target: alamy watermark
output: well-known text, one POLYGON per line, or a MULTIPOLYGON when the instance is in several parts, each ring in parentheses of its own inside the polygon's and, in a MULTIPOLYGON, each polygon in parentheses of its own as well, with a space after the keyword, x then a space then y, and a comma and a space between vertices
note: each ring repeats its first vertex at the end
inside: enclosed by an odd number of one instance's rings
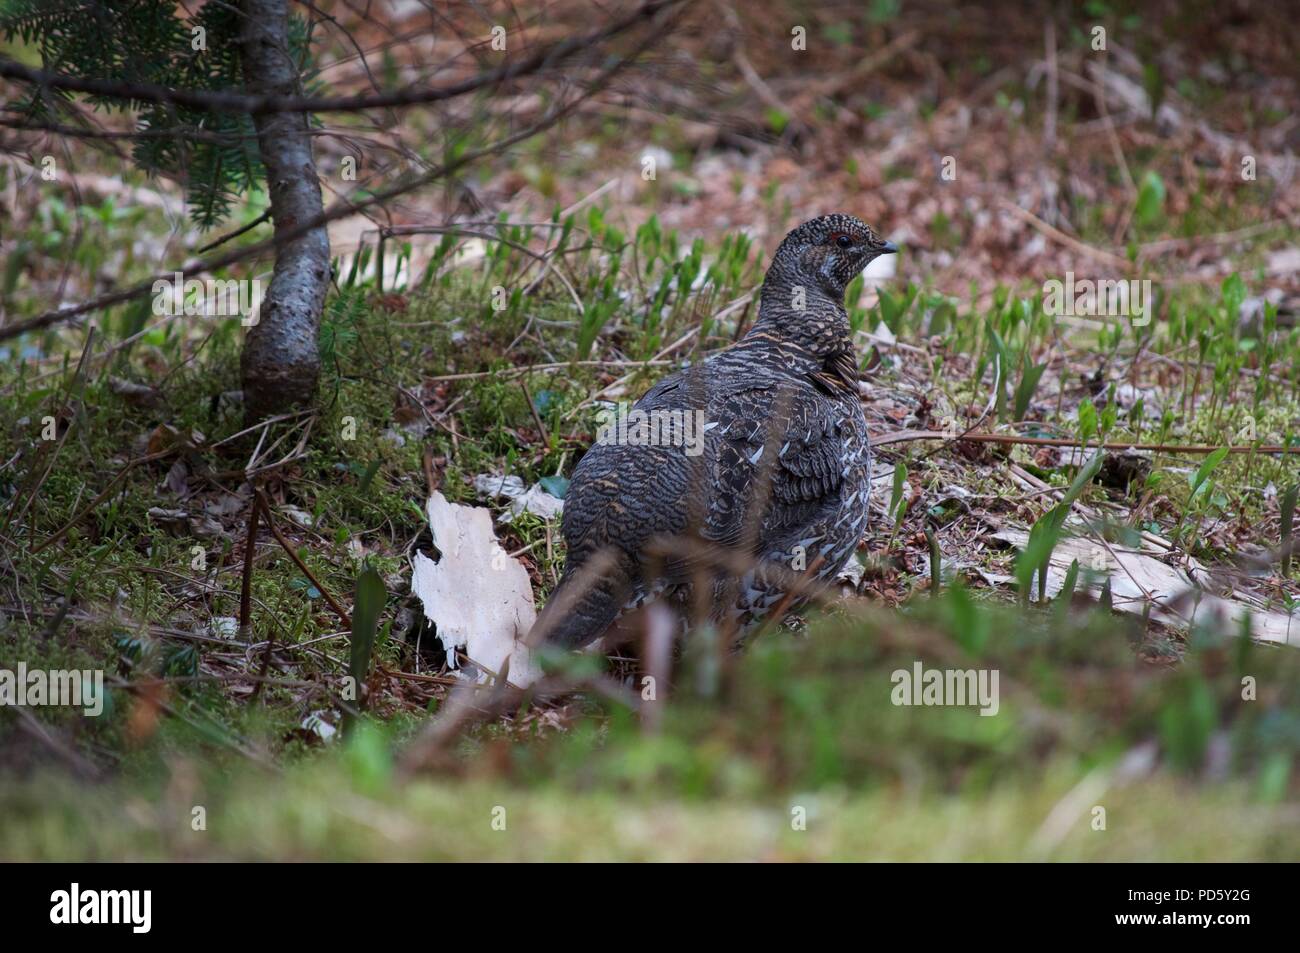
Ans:
POLYGON ((172 278, 161 278, 154 281, 152 309, 156 316, 187 316, 240 317, 242 326, 251 327, 259 322, 258 309, 262 299, 261 279, 184 279, 183 273, 177 271, 172 278))
POLYGON ((979 706, 981 716, 992 716, 997 714, 1000 706, 998 670, 925 669, 920 661, 916 661, 911 669, 898 669, 890 674, 894 687, 891 692, 891 702, 897 706, 979 706))
POLYGON ((0 707, 70 706, 84 708, 83 714, 88 717, 96 717, 102 714, 104 706, 104 674, 102 670, 28 669, 25 662, 20 662, 15 670, 0 668, 0 707))
POLYGON ((73 882, 68 890, 57 890, 51 893, 50 923, 57 925, 71 925, 84 924, 95 925, 114 924, 129 925, 136 934, 149 933, 151 928, 152 891, 147 889, 100 890, 83 889, 79 883, 73 882))
POLYGON ((621 403, 602 409, 597 427, 597 443, 633 446, 684 447, 686 456, 698 456, 704 452, 704 435, 708 427, 703 409, 656 409, 648 411, 634 407, 629 409, 627 403, 621 403))
POLYGON ((1043 313, 1052 316, 1088 317, 1127 317, 1135 327, 1143 327, 1150 323, 1152 306, 1152 282, 1148 279, 1076 279, 1073 271, 1066 271, 1065 280, 1051 279, 1043 283, 1043 313))

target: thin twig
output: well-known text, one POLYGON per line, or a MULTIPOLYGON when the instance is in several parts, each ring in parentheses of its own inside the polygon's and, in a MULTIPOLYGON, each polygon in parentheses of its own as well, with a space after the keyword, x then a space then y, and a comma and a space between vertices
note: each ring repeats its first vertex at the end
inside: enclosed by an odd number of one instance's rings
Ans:
POLYGON ((906 430, 871 438, 872 447, 921 440, 967 441, 1013 445, 1098 448, 1108 450, 1143 450, 1168 453, 1207 454, 1224 448, 1231 454, 1251 453, 1270 454, 1300 454, 1300 446, 1270 445, 1252 446, 1180 445, 1114 441, 1097 444, 1072 438, 1031 437, 984 433, 968 433, 956 438, 946 432, 934 431, 906 430))
POLYGON ((525 381, 521 379, 519 382, 532 416, 538 428, 543 445, 549 446, 550 442, 548 432, 541 418, 525 381))
POLYGON ((350 628, 352 623, 350 615, 311 571, 299 556, 287 539, 282 535, 273 518, 268 501, 260 488, 254 488, 254 493, 264 513, 268 527, 284 550, 340 618, 346 627, 350 628))
POLYGON ((256 536, 258 527, 259 507, 255 499, 250 509, 245 539, 245 554, 241 588, 239 627, 240 637, 245 640, 249 639, 251 632, 252 580, 255 556, 256 536))
POLYGON ((244 234, 270 219, 271 213, 268 209, 255 219, 247 224, 196 249, 195 254, 201 254, 214 249, 244 234))

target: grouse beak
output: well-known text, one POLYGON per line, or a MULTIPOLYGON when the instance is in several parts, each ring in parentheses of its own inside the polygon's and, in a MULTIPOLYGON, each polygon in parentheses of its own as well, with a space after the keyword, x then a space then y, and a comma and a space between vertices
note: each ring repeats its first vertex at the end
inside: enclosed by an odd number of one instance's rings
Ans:
POLYGON ((879 254, 893 254, 898 252, 898 247, 894 242, 887 240, 879 247, 879 254))

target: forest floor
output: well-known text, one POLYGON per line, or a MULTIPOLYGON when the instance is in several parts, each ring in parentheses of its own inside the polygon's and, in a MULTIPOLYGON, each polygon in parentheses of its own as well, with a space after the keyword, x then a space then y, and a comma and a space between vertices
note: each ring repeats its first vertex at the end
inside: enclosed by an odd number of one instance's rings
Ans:
MULTIPOLYGON (((987 57, 946 58, 958 37, 923 17, 839 22, 833 11, 810 28, 833 52, 815 84, 750 26, 726 55, 688 42, 680 54, 724 64, 693 109, 620 112, 604 100, 563 135, 530 142, 439 195, 403 200, 382 224, 461 223, 458 231, 376 242, 376 221, 331 230, 338 267, 320 338, 325 370, 318 408, 247 429, 239 406, 238 320, 157 319, 143 303, 0 345, 0 668, 103 669, 110 688, 103 717, 50 709, 0 709, 0 858, 1294 860, 1300 857, 1300 619, 1300 559, 1288 559, 1299 475, 1300 383, 1300 180, 1295 83, 1264 14, 1229 32, 1212 58, 1194 27, 1155 48, 1124 43, 1127 19, 1114 17, 1105 67, 1092 56, 1086 20, 1048 33, 1019 24, 982 38, 987 57), (564 563, 556 514, 516 511, 489 487, 505 475, 558 500, 608 401, 633 400, 658 378, 738 338, 753 319, 764 264, 785 229, 832 209, 856 213, 903 250, 850 289, 849 312, 862 359, 864 408, 879 454, 870 532, 836 590, 734 654, 699 638, 676 654, 663 704, 644 704, 639 653, 548 660, 573 687, 547 696, 458 698, 461 681, 410 583, 415 553, 435 556, 425 506, 431 492, 491 511, 499 545, 525 568, 540 606, 564 563), (999 673, 999 710, 894 705, 894 674, 917 665, 999 673), (1151 281, 1146 315, 1052 314, 1045 281, 1091 279, 1151 281), (357 722, 344 726, 359 578, 368 566, 384 586, 357 722)), ((178 220, 181 191, 88 148, 60 182, 37 181, 42 142, 23 140, 28 158, 0 156, 6 322, 150 273, 206 239, 178 220)), ((252 194, 237 206, 228 227, 258 219, 266 197, 252 194)), ((677 83, 647 78, 647 101, 672 105, 677 83)))

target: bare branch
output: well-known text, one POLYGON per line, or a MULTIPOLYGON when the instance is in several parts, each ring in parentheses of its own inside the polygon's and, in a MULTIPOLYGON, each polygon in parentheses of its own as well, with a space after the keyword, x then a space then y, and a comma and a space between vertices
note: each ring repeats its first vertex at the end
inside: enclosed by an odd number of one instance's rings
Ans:
POLYGON ((459 82, 434 88, 420 88, 344 97, 315 97, 247 94, 231 92, 173 88, 151 83, 127 82, 78 77, 26 66, 9 58, 0 57, 0 77, 30 83, 44 89, 54 89, 137 102, 151 102, 208 111, 259 114, 281 112, 316 113, 406 107, 443 101, 499 85, 559 65, 573 56, 624 32, 668 8, 685 4, 691 0, 648 0, 631 14, 598 30, 552 44, 525 59, 459 82))
POLYGON ((46 312, 35 317, 0 327, 0 341, 5 340, 150 294, 157 280, 173 280, 178 270, 184 277, 210 272, 262 254, 277 248, 324 224, 353 215, 435 182, 487 156, 498 153, 551 127, 572 113, 585 101, 605 87, 611 79, 665 33, 672 29, 685 7, 677 5, 677 9, 628 53, 614 61, 590 82, 582 94, 562 105, 557 106, 532 125, 480 149, 472 151, 420 175, 406 178, 384 190, 372 193, 360 201, 340 200, 322 214, 261 242, 161 273, 129 287, 112 291, 77 305, 46 312))

